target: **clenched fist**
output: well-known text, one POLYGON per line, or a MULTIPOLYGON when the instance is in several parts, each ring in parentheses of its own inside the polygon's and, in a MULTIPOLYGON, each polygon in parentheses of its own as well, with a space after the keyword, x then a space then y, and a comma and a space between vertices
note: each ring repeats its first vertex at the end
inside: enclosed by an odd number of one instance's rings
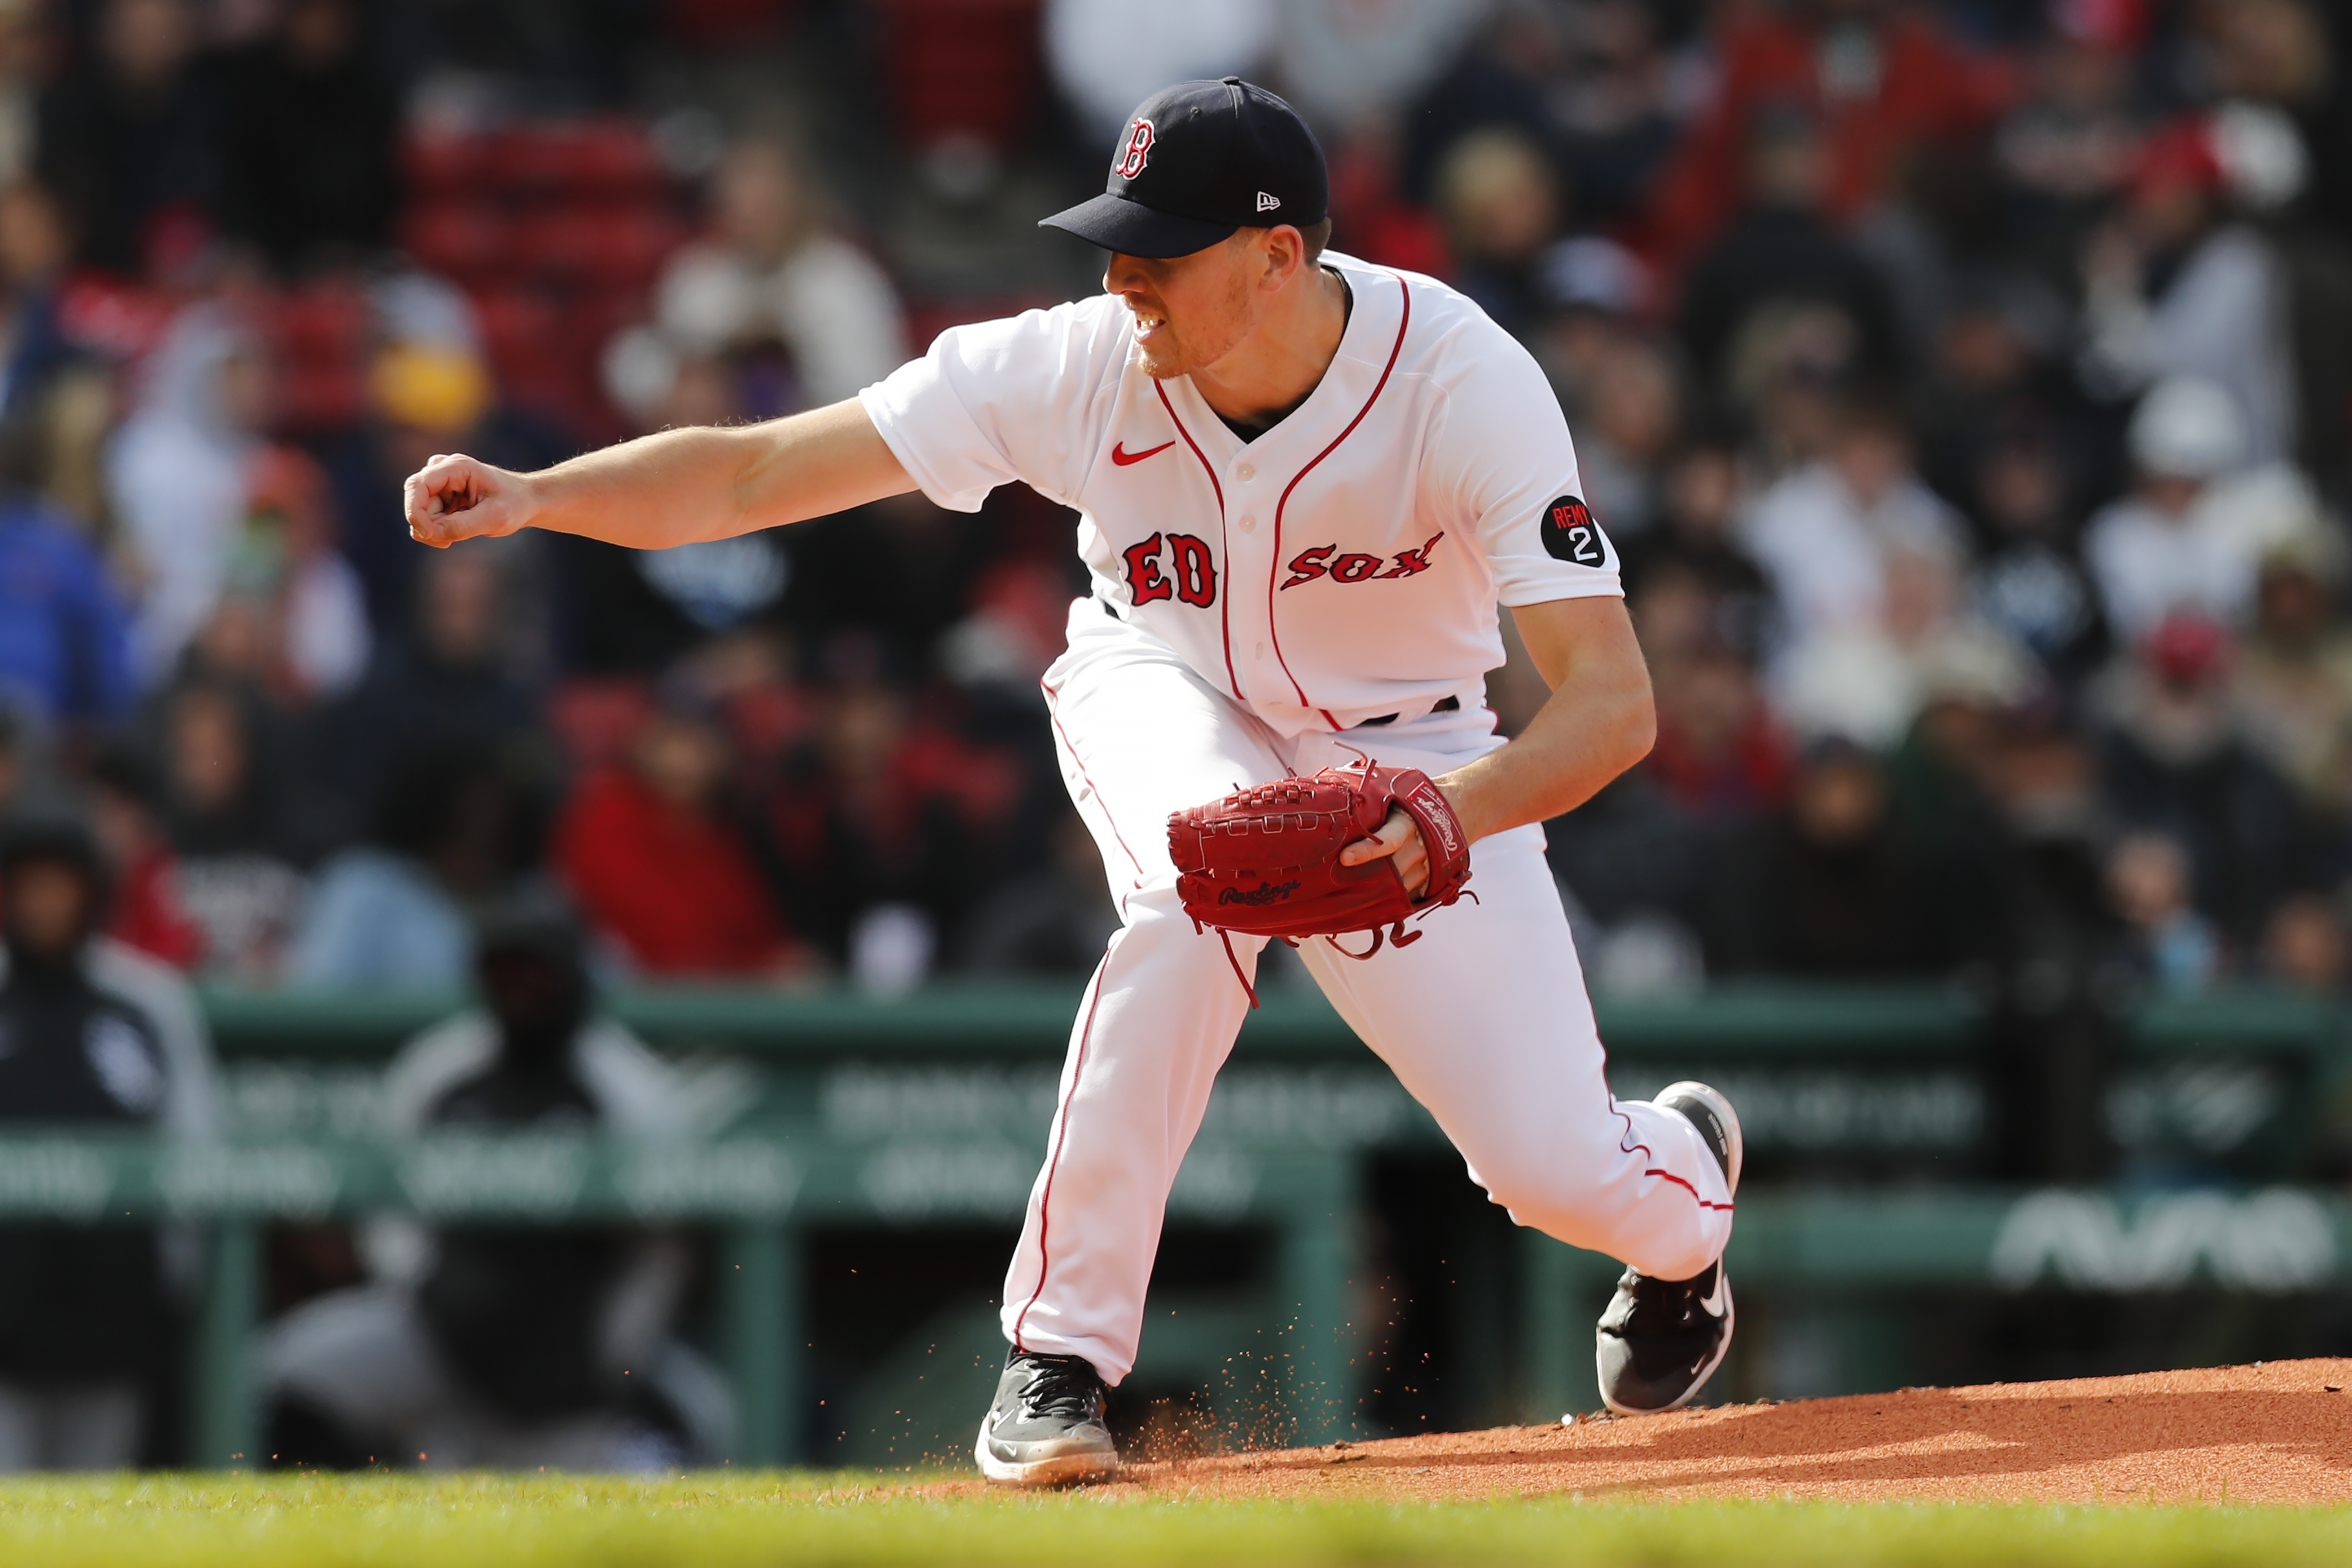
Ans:
POLYGON ((529 525, 535 507, 529 478, 462 455, 436 455, 404 484, 404 509, 412 538, 439 549, 470 538, 503 537, 529 525))

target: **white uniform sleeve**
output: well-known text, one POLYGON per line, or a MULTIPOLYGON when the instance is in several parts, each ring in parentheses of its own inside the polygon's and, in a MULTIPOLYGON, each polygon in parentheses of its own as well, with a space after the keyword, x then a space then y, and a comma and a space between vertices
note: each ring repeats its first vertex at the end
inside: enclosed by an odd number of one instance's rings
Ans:
POLYGON ((689 1130, 679 1071, 625 1028, 608 1019, 597 1019, 576 1039, 573 1050, 574 1067, 595 1100, 601 1116, 614 1133, 635 1137, 676 1136, 689 1130))
POLYGON ((470 1009, 429 1029, 404 1043, 386 1068, 380 1087, 379 1128, 383 1136, 397 1139, 414 1137, 422 1133, 434 1103, 457 1083, 486 1069, 497 1056, 496 1026, 485 1012, 470 1009))
POLYGON ((1090 361, 1104 350, 1078 307, 1064 307, 946 329, 925 354, 861 392, 861 401, 886 443, 929 499, 950 511, 976 512, 991 489, 1017 478, 1061 504, 1077 492, 1096 442, 1087 438, 1087 405, 1103 381, 1090 361))
POLYGON ((208 1029, 193 988, 177 970, 110 937, 100 936, 91 942, 89 961, 90 977, 96 984, 132 1002, 149 1018, 163 1057, 166 1090, 161 1125, 173 1135, 184 1138, 216 1138, 224 1132, 217 1065, 208 1029))
POLYGON ((1577 460, 1564 416, 1543 372, 1523 348, 1497 329, 1488 327, 1462 374, 1447 380, 1445 402, 1432 430, 1424 473, 1432 501, 1471 530, 1494 575, 1501 604, 1517 606, 1570 598, 1622 596, 1617 551, 1583 502, 1577 460))

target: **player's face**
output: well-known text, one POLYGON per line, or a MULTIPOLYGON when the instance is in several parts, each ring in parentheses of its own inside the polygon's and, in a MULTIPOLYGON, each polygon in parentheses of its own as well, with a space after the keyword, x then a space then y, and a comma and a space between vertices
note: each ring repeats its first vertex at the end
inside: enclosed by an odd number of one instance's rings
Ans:
POLYGON ((1254 284, 1252 231, 1244 231, 1227 240, 1186 256, 1162 259, 1114 254, 1106 268, 1105 289, 1120 297, 1131 313, 1137 358, 1145 372, 1158 380, 1185 376, 1217 363, 1241 343, 1255 325, 1261 297, 1254 284))

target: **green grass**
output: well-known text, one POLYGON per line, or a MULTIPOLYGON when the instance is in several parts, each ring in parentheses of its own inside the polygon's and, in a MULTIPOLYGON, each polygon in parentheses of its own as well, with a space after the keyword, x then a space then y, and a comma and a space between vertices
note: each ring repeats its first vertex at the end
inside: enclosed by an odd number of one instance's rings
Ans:
POLYGON ((971 1563, 1032 1568, 1244 1563, 1269 1565, 1556 1563, 1603 1568, 1891 1565, 2129 1564, 2129 1568, 2245 1563, 2278 1568, 2352 1563, 2352 1510, 2075 1508, 1785 1503, 1618 1504, 1562 1500, 1427 1506, 1190 1502, 1103 1492, 941 1499, 906 1495, 877 1478, 840 1475, 707 1476, 663 1481, 540 1477, 151 1478, 0 1481, 0 1563, 67 1568, 133 1563, 138 1568, 793 1568, 805 1564, 971 1563))

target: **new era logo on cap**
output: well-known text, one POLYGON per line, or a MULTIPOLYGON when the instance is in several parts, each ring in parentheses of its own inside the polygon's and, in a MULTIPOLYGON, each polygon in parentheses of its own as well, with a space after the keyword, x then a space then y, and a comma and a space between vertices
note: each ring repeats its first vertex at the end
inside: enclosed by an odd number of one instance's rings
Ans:
POLYGON ((1156 258, 1186 255, 1217 243, 1244 226, 1315 225, 1328 215, 1328 179, 1322 152, 1306 122, 1280 97, 1234 77, 1172 85, 1139 104, 1116 145, 1105 194, 1043 221, 1117 252, 1156 258))

